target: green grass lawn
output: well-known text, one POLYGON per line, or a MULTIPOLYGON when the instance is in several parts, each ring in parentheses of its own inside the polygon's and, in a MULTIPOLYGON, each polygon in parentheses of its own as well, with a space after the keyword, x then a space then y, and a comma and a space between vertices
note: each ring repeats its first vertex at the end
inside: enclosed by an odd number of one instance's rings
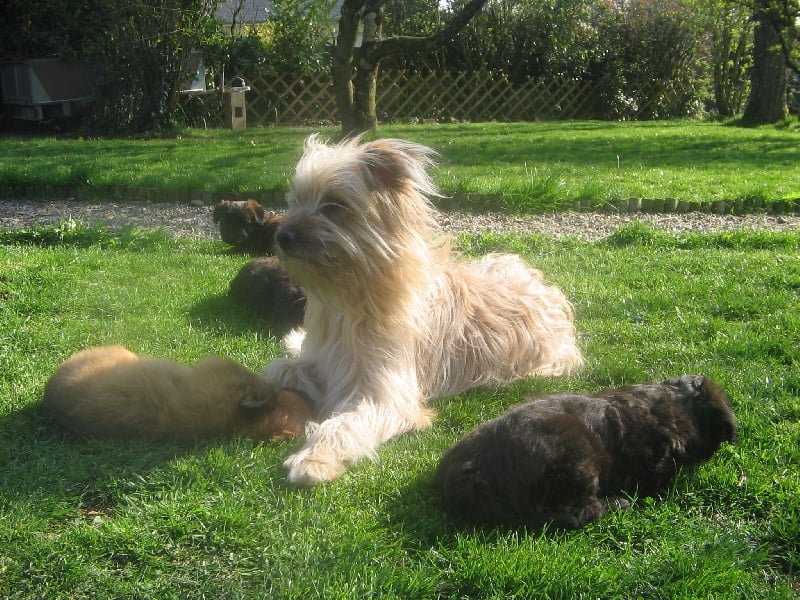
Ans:
MULTIPOLYGON (((578 202, 582 208, 602 208, 633 198, 668 198, 693 203, 723 201, 741 210, 759 209, 779 202, 800 203, 800 127, 796 122, 782 127, 743 128, 724 124, 689 121, 664 122, 570 122, 463 124, 430 126, 384 126, 381 136, 402 137, 428 145, 442 154, 434 178, 448 195, 459 194, 453 202, 466 208, 492 208, 526 213, 573 207, 578 202)), ((29 187, 46 196, 49 186, 79 187, 82 195, 108 196, 117 185, 165 190, 163 197, 186 198, 188 189, 247 194, 285 189, 305 139, 314 129, 278 128, 234 132, 218 130, 189 130, 172 139, 32 139, 8 138, 0 140, 0 195, 12 195, 29 187)), ((335 137, 339 130, 322 129, 323 136, 335 137)))
POLYGON ((750 599, 799 597, 800 584, 800 234, 739 233, 674 237, 633 224, 602 243, 534 236, 464 236, 459 246, 471 256, 495 250, 517 252, 562 287, 574 303, 586 366, 570 378, 530 380, 498 390, 478 390, 435 403, 438 415, 430 430, 401 437, 379 448, 380 461, 360 463, 332 484, 305 491, 287 487, 281 462, 300 442, 257 445, 245 440, 190 445, 74 438, 60 430, 39 406, 44 384, 59 362, 83 346, 121 342, 134 351, 191 363, 210 353, 223 354, 257 370, 282 351, 264 323, 232 306, 225 297, 228 282, 248 258, 229 254, 220 242, 176 240, 156 232, 122 231, 119 235, 82 227, 0 232, 0 598, 679 598, 750 599), (710 374, 730 393, 739 422, 739 439, 694 472, 681 475, 663 499, 635 501, 632 511, 615 513, 577 532, 507 531, 461 528, 444 517, 431 484, 431 474, 441 453, 469 428, 494 416, 529 393, 585 390, 688 373, 710 374))

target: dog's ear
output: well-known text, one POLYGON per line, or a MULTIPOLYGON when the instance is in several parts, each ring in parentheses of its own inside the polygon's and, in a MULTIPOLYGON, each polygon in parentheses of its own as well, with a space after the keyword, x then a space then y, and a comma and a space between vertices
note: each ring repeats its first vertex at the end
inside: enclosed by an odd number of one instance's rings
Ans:
POLYGON ((700 390, 701 396, 692 399, 689 408, 701 431, 718 437, 720 441, 734 442, 736 438, 736 421, 729 398, 726 392, 721 388, 710 377, 704 377, 700 390))
POLYGON ((614 450, 622 445, 626 429, 626 425, 618 406, 610 404, 606 407, 604 415, 607 427, 607 432, 611 443, 614 450))
POLYGON ((731 443, 735 443, 737 438, 737 432, 736 425, 735 421, 731 420, 726 420, 722 425, 722 430, 723 440, 731 443))
POLYGON ((273 214, 268 211, 259 203, 253 199, 249 199, 244 206, 244 211, 250 219, 258 225, 262 225, 268 222, 269 215, 273 214))
POLYGON ((686 398, 695 397, 703 394, 703 389, 706 385, 706 377, 701 375, 684 375, 670 378, 664 381, 663 384, 673 389, 673 393, 686 398))
POLYGON ((368 170, 381 186, 387 188, 395 188, 404 175, 401 171, 401 162, 399 153, 389 144, 385 143, 382 139, 365 145, 364 149, 366 156, 365 164, 368 170))
POLYGON ((404 181, 409 180, 421 182, 428 179, 423 170, 433 164, 431 156, 435 152, 429 148, 405 140, 391 139, 380 139, 368 143, 363 146, 365 157, 365 164, 372 175, 385 188, 396 188, 404 181))
POLYGON ((257 392, 251 388, 248 393, 244 393, 238 404, 240 413, 247 419, 254 419, 262 416, 266 413, 274 411, 276 407, 277 390, 271 390, 268 394, 261 391, 257 392))

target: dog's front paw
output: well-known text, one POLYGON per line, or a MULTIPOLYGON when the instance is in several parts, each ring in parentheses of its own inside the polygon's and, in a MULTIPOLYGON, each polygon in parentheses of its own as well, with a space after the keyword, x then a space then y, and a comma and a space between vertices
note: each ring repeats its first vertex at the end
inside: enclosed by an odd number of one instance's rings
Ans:
POLYGON ((296 360, 288 359, 275 359, 264 367, 261 372, 261 376, 275 386, 283 389, 302 390, 308 395, 313 397, 315 389, 304 375, 301 365, 296 360))
POLYGON ((345 464, 333 454, 321 452, 311 449, 304 449, 299 452, 288 457, 284 464, 288 471, 287 478, 288 482, 296 486, 309 487, 322 483, 332 481, 345 472, 345 464))
POLYGON ((261 376, 268 380, 269 382, 278 387, 286 386, 285 382, 294 383, 293 379, 296 380, 294 362, 288 359, 276 359, 266 365, 261 371, 261 376))

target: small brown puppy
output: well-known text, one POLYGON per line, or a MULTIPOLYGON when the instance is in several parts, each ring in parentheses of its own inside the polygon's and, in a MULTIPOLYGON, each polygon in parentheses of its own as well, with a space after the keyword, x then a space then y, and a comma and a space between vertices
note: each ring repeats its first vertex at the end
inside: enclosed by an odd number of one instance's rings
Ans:
POLYGON ((92 347, 77 353, 61 364, 46 384, 44 402, 61 425, 78 435, 105 435, 122 438, 141 437, 188 441, 207 438, 239 436, 261 440, 274 440, 303 435, 310 413, 308 404, 297 394, 275 388, 256 374, 228 359, 210 356, 191 368, 168 360, 138 356, 119 345, 92 347))
POLYGON ((680 468, 690 467, 709 459, 723 442, 735 439, 735 420, 727 394, 708 377, 687 375, 656 383, 647 383, 600 391, 589 396, 569 394, 542 397, 516 407, 473 430, 445 453, 438 467, 437 481, 446 509, 467 521, 493 525, 541 525, 549 523, 566 528, 577 528, 604 515, 611 508, 628 508, 627 494, 655 495, 667 488, 680 468))
POLYGON ((276 257, 262 257, 245 264, 229 285, 229 296, 253 312, 263 317, 281 331, 286 332, 302 325, 306 303, 306 297, 302 289, 293 282, 283 266, 276 257))
POLYGON ((256 201, 251 199, 244 201, 235 201, 223 200, 213 208, 213 222, 219 224, 221 239, 238 250, 256 255, 270 255, 274 253, 274 239, 277 228, 281 222, 281 218, 267 210, 256 201))

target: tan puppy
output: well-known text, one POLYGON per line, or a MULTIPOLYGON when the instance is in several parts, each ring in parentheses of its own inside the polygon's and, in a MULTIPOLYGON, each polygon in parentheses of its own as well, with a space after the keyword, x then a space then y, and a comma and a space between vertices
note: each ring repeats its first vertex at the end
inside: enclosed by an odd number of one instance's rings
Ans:
POLYGON ((238 436, 262 440, 280 439, 302 435, 310 415, 309 406, 300 396, 274 387, 256 374, 230 360, 215 356, 207 357, 192 368, 168 360, 138 356, 119 345, 94 347, 81 351, 62 363, 46 384, 44 402, 59 423, 69 430, 80 435, 100 435, 188 440, 228 436, 238 436))

